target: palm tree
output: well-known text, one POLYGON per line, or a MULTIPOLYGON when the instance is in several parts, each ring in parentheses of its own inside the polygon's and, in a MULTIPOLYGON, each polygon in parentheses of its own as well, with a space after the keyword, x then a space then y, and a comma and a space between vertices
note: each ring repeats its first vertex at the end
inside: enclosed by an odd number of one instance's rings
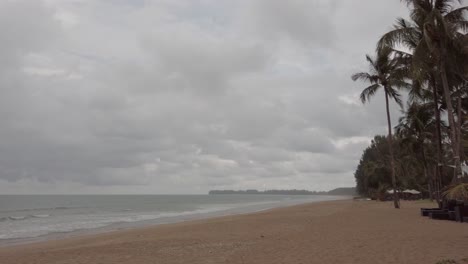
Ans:
MULTIPOLYGON (((440 103, 440 98, 436 73, 432 57, 427 55, 425 58, 419 58, 420 62, 418 66, 413 65, 413 54, 423 39, 423 29, 425 18, 422 11, 413 9, 411 13, 411 20, 407 20, 403 18, 398 18, 392 30, 384 34, 379 41, 377 45, 377 50, 387 47, 398 48, 404 47, 406 51, 398 50, 394 50, 402 58, 400 63, 404 64, 411 76, 413 85, 410 91, 410 101, 417 99, 427 100, 426 98, 432 97, 434 110, 433 110, 436 121, 435 132, 435 145, 437 153, 437 164, 442 164, 443 158, 442 149, 442 134, 440 125, 441 115, 441 111, 439 107, 440 103), (426 63, 421 63, 422 60, 426 63)), ((432 5, 426 1, 414 1, 414 6, 419 6, 422 10, 432 9, 432 5)), ((442 172, 441 167, 437 165, 435 168, 436 173, 435 177, 438 182, 441 178, 442 172)), ((413 1, 407 0, 409 7, 413 1)), ((439 196, 439 190, 436 195, 439 196)))
POLYGON ((392 59, 392 49, 387 47, 380 50, 377 54, 376 58, 366 55, 370 68, 369 72, 356 73, 351 77, 353 81, 362 80, 371 84, 363 90, 360 96, 362 103, 369 101, 381 87, 384 90, 386 106, 388 129, 388 135, 390 158, 390 165, 393 191, 394 208, 400 208, 399 199, 396 184, 395 166, 393 148, 393 140, 392 129, 389 105, 389 99, 394 99, 401 107, 402 103, 400 98, 400 94, 397 89, 404 88, 408 88, 409 84, 405 82, 406 70, 392 59))
POLYGON ((399 119, 399 123, 396 127, 396 133, 403 139, 401 143, 411 146, 415 154, 419 153, 422 161, 423 173, 427 181, 430 198, 433 199, 432 193, 433 195, 432 181, 429 175, 428 163, 428 155, 426 147, 427 142, 431 142, 433 127, 435 126, 436 122, 431 110, 433 106, 429 103, 422 103, 415 101, 408 105, 406 111, 403 111, 404 115, 399 119))
MULTIPOLYGON (((450 128, 451 144, 456 170, 452 181, 456 181, 457 177, 460 172, 460 146, 458 140, 452 102, 449 77, 453 79, 454 75, 462 76, 466 75, 462 67, 466 67, 463 56, 458 52, 452 51, 464 51, 463 42, 467 37, 462 33, 468 29, 468 23, 466 17, 467 7, 454 8, 461 0, 404 0, 411 9, 410 16, 412 21, 408 21, 400 18, 394 29, 383 36, 379 42, 378 49, 390 46, 395 47, 402 45, 411 50, 412 54, 407 55, 411 57, 412 78, 414 83, 423 82, 432 79, 431 84, 433 91, 435 111, 436 117, 440 117, 438 110, 437 83, 442 84, 443 95, 447 109, 450 128), (427 78, 428 75, 433 77, 427 78)), ((440 126, 438 129, 439 143, 440 141, 440 126)), ((441 157, 440 150, 438 157, 441 157)))

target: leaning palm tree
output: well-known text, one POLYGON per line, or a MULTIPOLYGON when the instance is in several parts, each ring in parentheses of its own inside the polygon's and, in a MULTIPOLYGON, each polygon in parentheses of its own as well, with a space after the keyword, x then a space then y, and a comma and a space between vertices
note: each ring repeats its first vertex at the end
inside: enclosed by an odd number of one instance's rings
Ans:
POLYGON ((400 67, 392 57, 393 50, 390 48, 382 48, 377 54, 376 58, 366 55, 370 68, 369 72, 356 73, 351 77, 353 81, 362 80, 371 84, 361 92, 360 98, 363 103, 369 101, 376 93, 379 89, 383 89, 385 97, 388 128, 388 135, 390 159, 390 167, 393 191, 393 199, 395 208, 400 208, 399 198, 396 185, 395 165, 393 149, 393 140, 392 129, 389 105, 389 99, 394 99, 401 107, 402 103, 398 90, 402 88, 408 88, 409 84, 405 82, 405 77, 408 73, 404 67, 400 67))

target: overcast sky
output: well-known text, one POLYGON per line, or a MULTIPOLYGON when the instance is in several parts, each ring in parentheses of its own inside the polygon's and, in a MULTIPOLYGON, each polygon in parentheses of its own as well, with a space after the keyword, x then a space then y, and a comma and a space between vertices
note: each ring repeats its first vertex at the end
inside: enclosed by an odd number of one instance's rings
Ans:
MULTIPOLYGON (((375 134, 384 134, 386 127, 383 94, 379 93, 372 103, 362 106, 357 97, 365 84, 350 81, 351 73, 368 70, 364 55, 374 51, 376 40, 391 27, 397 16, 404 16, 406 7, 398 0, 303 0, 257 0, 241 1, 195 0, 40 0, 19 1, 1 0, 0 9, 0 194, 15 193, 206 193, 209 189, 290 188, 321 190, 354 185, 353 173, 363 150, 375 134)), ((392 104, 394 121, 399 113, 397 106, 392 104)))

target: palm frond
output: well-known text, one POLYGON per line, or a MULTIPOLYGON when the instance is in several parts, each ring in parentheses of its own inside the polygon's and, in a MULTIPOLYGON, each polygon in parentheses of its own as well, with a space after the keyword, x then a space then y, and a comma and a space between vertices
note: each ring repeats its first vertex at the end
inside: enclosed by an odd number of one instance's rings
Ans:
POLYGON ((371 67, 375 67, 376 63, 375 61, 370 55, 366 54, 366 61, 368 61, 371 66, 371 67))
POLYGON ((468 6, 464 6, 453 10, 445 15, 445 18, 447 21, 452 23, 461 21, 466 20, 466 14, 468 10, 468 6))
POLYGON ((452 24, 455 31, 460 31, 464 33, 468 32, 468 21, 464 20, 459 20, 457 21, 453 21, 452 24))
POLYGON ((355 81, 360 80, 360 81, 372 83, 372 84, 377 83, 378 77, 365 72, 362 72, 354 74, 351 77, 352 80, 355 81))
POLYGON ((387 89, 388 96, 394 100, 400 107, 401 108, 403 108, 403 103, 401 99, 401 95, 397 90, 390 88, 387 89))
POLYGON ((454 9, 454 5, 458 2, 459 3, 461 3, 461 0, 453 1, 455 0, 436 0, 434 4, 434 8, 440 11, 440 13, 445 14, 449 13, 454 9))
POLYGON ((374 84, 370 86, 369 86, 362 91, 360 95, 360 99, 362 103, 367 103, 365 102, 370 101, 370 98, 373 97, 378 90, 381 86, 378 84, 374 84))
POLYGON ((381 37, 377 44, 377 51, 381 50, 385 47, 396 47, 397 45, 404 44, 410 46, 412 40, 416 33, 417 28, 410 22, 402 18, 398 18, 394 26, 394 29, 388 32, 381 37))
POLYGON ((420 41, 420 42, 414 51, 412 59, 411 74, 411 75, 414 80, 423 81, 425 78, 426 73, 427 73, 432 67, 431 63, 433 62, 432 57, 427 44, 426 41, 420 41))
POLYGON ((413 87, 411 83, 407 82, 404 80, 397 79, 395 80, 394 80, 390 83, 389 83, 391 86, 400 90, 409 90, 413 87))

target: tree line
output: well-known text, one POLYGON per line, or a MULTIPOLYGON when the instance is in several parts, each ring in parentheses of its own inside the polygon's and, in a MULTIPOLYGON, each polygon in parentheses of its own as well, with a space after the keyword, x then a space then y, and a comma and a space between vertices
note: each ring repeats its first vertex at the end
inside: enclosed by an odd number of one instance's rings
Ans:
POLYGON ((218 194, 258 194, 281 195, 336 195, 353 196, 357 193, 354 187, 345 187, 343 188, 338 188, 328 191, 317 191, 299 190, 295 189, 289 190, 271 190, 259 191, 255 189, 245 190, 213 190, 209 191, 209 195, 218 194))
POLYGON ((369 85, 362 91, 360 98, 363 103, 368 102, 380 89, 384 92, 388 132, 387 136, 376 136, 363 154, 355 173, 358 191, 361 195, 378 196, 390 189, 394 190, 393 200, 395 208, 400 208, 398 190, 405 188, 415 188, 422 191, 432 198, 440 199, 441 192, 446 186, 459 184, 464 181, 462 166, 466 160, 467 142, 468 78, 468 7, 464 5, 462 0, 402 0, 409 10, 409 19, 398 18, 390 31, 385 33, 377 42, 375 56, 365 55, 369 66, 369 71, 352 74, 352 80, 365 82, 369 85), (402 115, 395 127, 391 124, 390 106, 392 100, 402 109, 402 115), (402 98, 402 92, 408 92, 408 98, 405 103, 402 98))

